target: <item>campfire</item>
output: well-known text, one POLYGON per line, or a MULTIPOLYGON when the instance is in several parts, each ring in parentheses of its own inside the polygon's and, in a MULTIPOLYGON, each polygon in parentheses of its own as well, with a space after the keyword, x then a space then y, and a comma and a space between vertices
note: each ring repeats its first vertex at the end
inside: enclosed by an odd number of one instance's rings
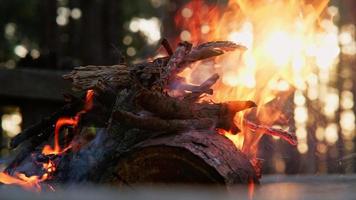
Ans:
POLYGON ((44 188, 48 190, 55 190, 57 184, 88 182, 119 185, 123 186, 147 183, 177 183, 231 185, 239 183, 248 184, 253 188, 253 184, 258 183, 261 176, 261 160, 257 157, 259 141, 264 135, 282 139, 293 146, 299 144, 296 135, 288 129, 291 116, 288 112, 288 103, 295 92, 302 89, 305 80, 302 78, 310 73, 306 67, 306 51, 315 36, 314 24, 327 2, 323 1, 315 5, 301 5, 295 1, 289 3, 281 2, 271 5, 260 4, 247 1, 229 1, 227 9, 211 8, 200 1, 193 1, 179 11, 175 19, 177 26, 190 32, 183 32, 173 46, 165 38, 161 42, 163 54, 139 63, 128 63, 123 57, 118 65, 108 66, 85 66, 77 67, 63 78, 72 81, 73 89, 83 93, 82 97, 65 95, 66 105, 48 117, 28 128, 12 139, 10 147, 18 149, 17 155, 4 171, 0 173, 0 182, 6 184, 15 184, 25 188, 39 191, 44 188), (271 12, 281 12, 277 18, 270 18, 271 12), (252 34, 260 30, 268 30, 260 35, 252 34), (208 18, 209 24, 204 24, 208 18))

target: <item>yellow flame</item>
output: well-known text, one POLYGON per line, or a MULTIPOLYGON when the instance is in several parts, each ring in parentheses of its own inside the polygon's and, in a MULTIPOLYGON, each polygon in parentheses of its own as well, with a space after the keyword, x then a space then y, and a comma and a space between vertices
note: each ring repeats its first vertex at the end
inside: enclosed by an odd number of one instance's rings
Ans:
MULTIPOLYGON (((258 122, 271 126, 280 122, 284 115, 282 109, 287 102, 294 99, 288 97, 296 91, 298 92, 293 101, 296 102, 295 114, 298 132, 301 152, 307 152, 305 132, 305 126, 308 115, 305 105, 304 93, 308 92, 308 97, 315 99, 325 97, 325 93, 317 88, 319 83, 325 85, 328 81, 328 75, 331 68, 335 63, 340 52, 338 45, 338 29, 331 19, 337 14, 337 9, 329 8, 323 18, 320 17, 328 4, 328 0, 313 1, 291 0, 229 0, 225 8, 210 7, 199 1, 192 1, 184 7, 190 12, 189 19, 183 18, 176 19, 177 25, 182 27, 182 31, 190 33, 190 41, 194 43, 215 40, 230 40, 246 46, 248 50, 244 52, 237 51, 217 57, 213 63, 201 62, 181 74, 190 82, 196 83, 206 79, 213 73, 219 73, 221 81, 214 86, 214 94, 210 99, 216 102, 221 102, 233 100, 253 100, 259 105, 257 110, 240 113, 234 119, 243 132, 235 136, 228 132, 223 133, 240 149, 254 158, 258 142, 261 137, 261 133, 252 133, 244 129, 242 121, 244 117, 252 115, 258 122), (210 28, 202 33, 203 26, 210 28)), ((288 124, 278 124, 284 126, 288 124)))

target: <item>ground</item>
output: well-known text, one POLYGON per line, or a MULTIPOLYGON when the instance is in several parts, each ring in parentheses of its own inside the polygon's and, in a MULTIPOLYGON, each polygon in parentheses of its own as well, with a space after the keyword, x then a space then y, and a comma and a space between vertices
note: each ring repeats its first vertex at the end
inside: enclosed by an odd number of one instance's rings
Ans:
MULTIPOLYGON (((13 200, 24 199, 29 200, 33 199, 58 200, 62 199, 71 200, 83 200, 110 199, 130 200, 134 199, 139 200, 180 199, 214 200, 219 199, 248 199, 248 191, 246 186, 239 186, 231 188, 228 194, 217 188, 190 187, 186 186, 180 187, 146 187, 128 188, 119 190, 112 187, 103 187, 91 186, 79 187, 77 186, 64 189, 59 189, 55 192, 46 192, 39 194, 35 194, 23 191, 13 187, 0 186, 0 200, 13 200)), ((284 176, 280 175, 264 176, 261 181, 261 185, 255 187, 254 195, 253 199, 258 200, 271 199, 286 199, 291 200, 298 199, 314 200, 323 199, 356 199, 356 174, 350 175, 337 175, 315 176, 308 175, 284 176)))

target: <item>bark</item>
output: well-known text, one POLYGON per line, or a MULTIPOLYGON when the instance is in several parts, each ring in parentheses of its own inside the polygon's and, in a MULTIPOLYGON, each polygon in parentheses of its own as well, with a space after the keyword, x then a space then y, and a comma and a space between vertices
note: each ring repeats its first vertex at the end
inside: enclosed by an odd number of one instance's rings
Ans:
POLYGON ((179 183, 202 184, 213 184, 230 186, 239 183, 247 183, 252 180, 258 182, 254 169, 246 156, 234 146, 230 140, 221 135, 214 133, 192 131, 150 139, 138 144, 131 150, 125 154, 114 164, 115 168, 111 174, 115 174, 115 176, 103 176, 101 182, 110 182, 111 184, 126 185, 149 183, 179 183))
POLYGON ((183 61, 184 60, 186 55, 188 54, 192 47, 192 44, 191 44, 187 42, 182 42, 178 44, 178 46, 173 54, 170 58, 167 64, 168 65, 161 70, 163 70, 160 79, 157 80, 154 85, 153 88, 162 90, 167 86, 169 81, 171 81, 172 77, 173 77, 180 72, 181 72, 180 66, 183 61))
POLYGON ((150 92, 151 91, 141 91, 136 98, 136 102, 144 109, 162 118, 167 119, 191 119, 208 118, 215 119, 216 128, 221 128, 231 132, 235 133, 239 132, 239 128, 234 124, 234 118, 237 112, 256 106, 255 102, 249 101, 233 101, 222 103, 209 103, 205 102, 201 103, 192 103, 189 101, 182 101, 172 97, 163 94, 150 92))
POLYGON ((171 132, 190 130, 213 129, 215 122, 215 120, 211 118, 188 119, 182 120, 177 119, 165 120, 157 117, 149 116, 144 116, 136 115, 132 113, 124 111, 115 111, 113 118, 118 121, 129 127, 152 131, 164 131, 168 133, 171 132))

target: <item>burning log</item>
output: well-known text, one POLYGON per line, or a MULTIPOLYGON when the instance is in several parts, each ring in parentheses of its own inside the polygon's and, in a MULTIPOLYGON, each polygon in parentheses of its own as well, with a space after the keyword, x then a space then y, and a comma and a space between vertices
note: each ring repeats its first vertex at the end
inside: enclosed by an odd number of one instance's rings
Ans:
POLYGON ((192 131, 150 139, 136 145, 133 149, 122 156, 114 165, 115 167, 102 178, 101 182, 108 182, 112 184, 126 185, 130 185, 146 183, 179 183, 202 184, 231 185, 239 183, 248 183, 251 179, 258 183, 258 180, 251 164, 245 155, 234 146, 231 141, 219 134, 205 132, 192 131))

